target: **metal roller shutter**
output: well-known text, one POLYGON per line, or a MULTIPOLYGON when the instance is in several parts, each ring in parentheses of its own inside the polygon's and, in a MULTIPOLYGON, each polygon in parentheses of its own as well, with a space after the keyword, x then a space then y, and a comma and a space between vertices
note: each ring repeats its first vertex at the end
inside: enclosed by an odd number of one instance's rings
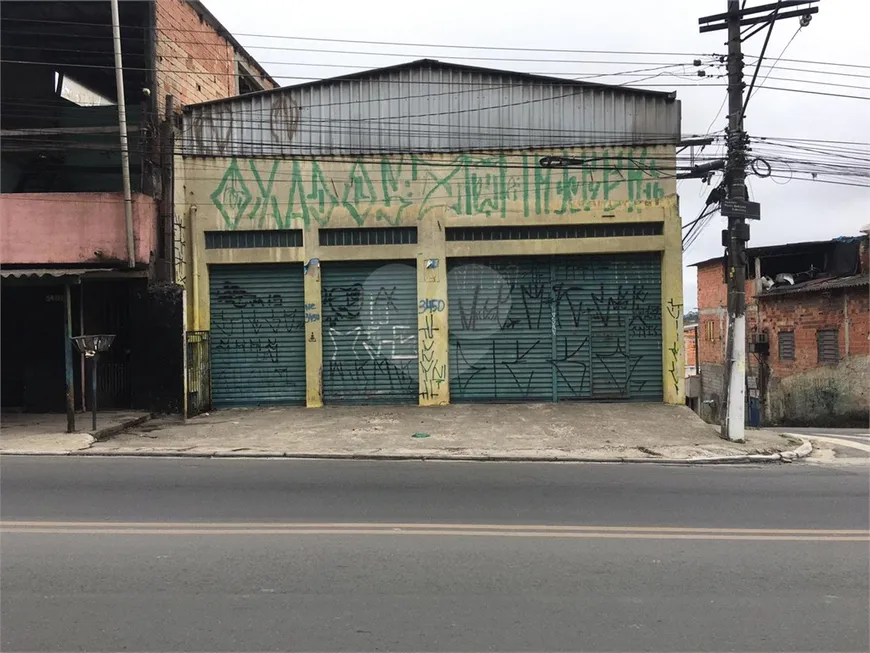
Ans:
POLYGON ((662 400, 661 289, 660 253, 616 256, 581 256, 559 259, 553 262, 556 351, 552 361, 557 372, 558 399, 621 399, 658 401, 662 400))
POLYGON ((323 338, 323 393, 325 402, 364 403, 416 403, 418 398, 417 311, 417 276, 415 262, 366 261, 362 262, 326 262, 321 264, 323 338))
POLYGON ((550 400, 554 398, 554 372, 551 364, 553 341, 551 310, 551 272, 548 259, 520 259, 467 260, 452 262, 448 268, 448 282, 451 401, 491 401, 550 400))
POLYGON ((218 407, 303 403, 306 393, 303 271, 301 264, 281 265, 229 265, 209 267, 209 285, 211 309, 211 350, 213 406, 218 407))
POLYGON ((608 400, 613 399, 661 401, 662 395, 661 304, 660 254, 654 253, 636 255, 464 260, 451 263, 448 274, 451 396, 452 401, 535 400, 608 400))

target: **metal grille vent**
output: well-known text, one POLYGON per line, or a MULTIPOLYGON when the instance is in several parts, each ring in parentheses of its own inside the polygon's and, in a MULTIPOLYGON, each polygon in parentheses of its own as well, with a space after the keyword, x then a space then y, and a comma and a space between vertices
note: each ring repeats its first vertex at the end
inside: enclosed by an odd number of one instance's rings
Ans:
POLYGON ((793 331, 783 331, 778 334, 778 343, 779 359, 785 361, 791 361, 795 360, 795 336, 793 331))
POLYGON ((292 230, 251 230, 229 231, 205 231, 205 249, 236 249, 259 248, 302 247, 302 230, 296 229, 292 230))
POLYGON ((321 246, 356 246, 417 244, 417 227, 387 227, 385 228, 373 228, 319 229, 319 241, 321 246))
POLYGON ((839 351, 839 346, 838 329, 823 329, 818 331, 817 335, 818 351, 818 363, 838 363, 840 358, 839 351))
POLYGON ((646 222, 644 223, 620 223, 585 225, 566 225, 475 227, 455 227, 446 229, 446 237, 448 241, 488 241, 591 238, 613 237, 654 236, 663 234, 663 222, 646 222))

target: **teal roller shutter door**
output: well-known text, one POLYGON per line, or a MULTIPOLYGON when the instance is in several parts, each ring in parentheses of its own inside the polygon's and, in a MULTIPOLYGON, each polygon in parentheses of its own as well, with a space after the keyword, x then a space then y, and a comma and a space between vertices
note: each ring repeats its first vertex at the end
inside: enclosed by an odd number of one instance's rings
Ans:
POLYGON ((452 261, 448 267, 448 285, 451 401, 517 401, 526 400, 551 401, 554 397, 554 375, 551 363, 553 343, 553 325, 550 306, 552 289, 549 259, 477 259, 452 261))
POLYGON ((230 265, 209 267, 209 282, 211 325, 211 355, 213 404, 218 407, 304 403, 306 393, 303 271, 301 264, 282 265, 230 265))
POLYGON ((591 322, 590 315, 590 279, 596 267, 588 262, 588 256, 553 261, 553 308, 556 327, 552 364, 556 377, 557 398, 561 400, 582 399, 589 398, 591 393, 592 362, 590 347, 591 322))
POLYGON ((558 399, 582 399, 605 400, 611 399, 660 401, 662 397, 661 291, 660 253, 634 255, 573 257, 554 261, 554 299, 557 325, 555 366, 557 370, 558 399))
POLYGON ((416 403, 418 398, 417 313, 417 276, 415 262, 325 262, 321 264, 323 340, 323 393, 325 402, 360 403, 416 403))

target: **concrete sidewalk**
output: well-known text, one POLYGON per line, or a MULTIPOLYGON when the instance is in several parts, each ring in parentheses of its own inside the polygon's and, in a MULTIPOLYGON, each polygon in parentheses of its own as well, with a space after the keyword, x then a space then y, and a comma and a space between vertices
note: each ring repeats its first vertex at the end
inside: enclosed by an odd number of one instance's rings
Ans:
POLYGON ((660 404, 610 404, 568 403, 560 404, 462 405, 428 408, 414 406, 366 407, 340 406, 314 410, 298 407, 221 410, 183 422, 179 420, 155 420, 82 451, 89 455, 282 456, 286 457, 487 460, 609 460, 668 461, 729 456, 768 455, 795 449, 802 443, 769 432, 750 431, 746 443, 738 444, 719 439, 717 429, 703 422, 687 408, 660 404))
POLYGON ((98 427, 96 431, 89 430, 92 424, 90 414, 76 414, 76 425, 80 428, 74 433, 66 433, 67 423, 65 414, 4 413, 0 418, 0 454, 66 454, 84 450, 90 447, 97 441, 111 437, 124 430, 141 424, 151 417, 149 413, 138 411, 106 411, 98 413, 98 427))

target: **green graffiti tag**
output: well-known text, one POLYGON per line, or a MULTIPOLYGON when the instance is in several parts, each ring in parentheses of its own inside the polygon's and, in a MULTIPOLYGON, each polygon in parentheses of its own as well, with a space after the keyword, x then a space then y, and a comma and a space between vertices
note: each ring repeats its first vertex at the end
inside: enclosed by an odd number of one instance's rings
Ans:
MULTIPOLYGON (((264 164, 251 160, 246 163, 250 173, 247 177, 236 159, 231 160, 211 198, 228 229, 238 229, 243 217, 250 220, 250 228, 290 228, 299 223, 305 229, 313 223, 328 226, 336 209, 341 209, 358 225, 380 222, 399 225, 412 207, 420 220, 433 210, 447 209, 460 216, 506 217, 511 210, 525 215, 567 215, 622 207, 629 212, 641 212, 646 202, 664 199, 665 191, 660 181, 665 177, 647 148, 602 150, 588 153, 577 167, 560 169, 542 168, 537 163, 540 155, 530 152, 512 160, 506 155, 459 154, 451 158, 429 160, 417 155, 404 155, 358 158, 343 167, 339 162, 296 160, 286 162, 282 179, 280 160, 271 161, 267 172, 264 164)), ((578 158, 566 150, 563 155, 578 158)))
POLYGON ((259 196, 255 198, 253 206, 248 215, 252 222, 252 228, 255 224, 257 228, 263 228, 267 211, 271 208, 272 216, 276 224, 281 225, 281 215, 277 199, 272 193, 272 191, 279 162, 275 161, 273 162, 267 183, 264 184, 255 164, 255 160, 250 160, 249 164, 259 192, 259 196))
POLYGON ((222 216, 228 229, 236 229, 246 208, 250 204, 252 196, 242 175, 237 160, 233 158, 218 187, 211 195, 211 199, 222 216))

